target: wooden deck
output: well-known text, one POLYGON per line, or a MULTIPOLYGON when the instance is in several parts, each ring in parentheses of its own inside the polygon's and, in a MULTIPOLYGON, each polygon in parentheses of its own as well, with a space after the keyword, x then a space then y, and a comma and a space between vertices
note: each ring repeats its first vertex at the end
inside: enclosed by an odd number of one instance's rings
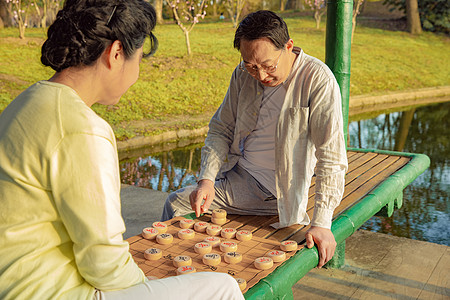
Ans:
MULTIPOLYGON (((334 213, 334 219, 342 212, 366 195, 387 178, 407 164, 411 158, 410 157, 382 154, 370 152, 364 152, 348 151, 348 161, 349 167, 346 176, 344 195, 341 203, 334 213)), ((278 216, 247 216, 229 215, 230 222, 223 226, 242 229, 251 230, 254 236, 274 240, 282 241, 288 239, 292 239, 301 244, 305 242, 305 234, 310 226, 299 225, 295 225, 277 230, 269 225, 278 221, 278 216)), ((314 206, 315 179, 313 177, 309 193, 308 212, 309 217, 312 218, 314 206)), ((198 219, 208 221, 209 217, 205 216, 198 219)))

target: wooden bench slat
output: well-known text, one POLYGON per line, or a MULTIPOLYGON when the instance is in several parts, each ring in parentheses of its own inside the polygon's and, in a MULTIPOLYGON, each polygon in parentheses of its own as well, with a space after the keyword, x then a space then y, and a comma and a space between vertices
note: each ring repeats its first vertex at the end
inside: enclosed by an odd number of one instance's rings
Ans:
MULTIPOLYGON (((349 185, 345 187, 343 199, 340 204, 335 210, 334 217, 338 215, 343 211, 352 205, 358 200, 360 199, 377 186, 388 177, 406 164, 411 159, 405 157, 390 156, 386 158, 382 158, 382 161, 377 164, 378 168, 372 168, 360 176, 349 185), (370 185, 366 183, 370 181, 370 185)), ((290 239, 296 240, 299 243, 304 241, 306 232, 310 227, 310 225, 306 226, 296 225, 294 234, 288 237, 290 239)), ((313 198, 310 198, 308 204, 308 215, 312 219, 314 202, 313 198)), ((287 230, 280 234, 273 234, 272 236, 282 240, 288 238, 284 233, 290 232, 287 230)))
POLYGON ((356 178, 367 172, 371 172, 373 168, 380 168, 386 167, 390 164, 389 160, 385 161, 386 159, 390 159, 388 155, 377 155, 370 160, 365 162, 362 164, 358 166, 356 166, 347 172, 345 179, 347 185, 349 184, 356 178))
POLYGON ((349 158, 347 155, 347 159, 348 163, 349 164, 360 157, 365 155, 366 153, 361 152, 357 152, 349 158))
POLYGON ((265 238, 272 234, 275 229, 269 225, 279 221, 278 216, 272 216, 270 220, 270 222, 268 222, 256 230, 253 234, 253 235, 258 237, 265 238))
POLYGON ((247 224, 250 220, 251 219, 257 219, 258 217, 259 216, 242 215, 238 215, 238 217, 233 219, 233 220, 221 226, 224 228, 235 228, 236 230, 240 229, 247 224))
MULTIPOLYGON (((346 185, 352 181, 355 178, 363 173, 368 171, 374 166, 380 163, 384 160, 390 156, 387 155, 367 155, 365 159, 360 160, 360 164, 349 164, 349 167, 345 177, 346 185)), ((314 176, 309 189, 308 196, 310 200, 314 196, 315 192, 315 178, 314 176)))
POLYGON ((287 240, 288 239, 299 231, 302 230, 305 225, 301 225, 298 224, 294 225, 277 230, 271 235, 270 235, 267 237, 266 238, 279 241, 287 240))
MULTIPOLYGON (((365 163, 362 165, 351 165, 348 170, 345 180, 346 184, 345 190, 346 188, 347 190, 347 185, 360 175, 371 170, 375 165, 379 164, 389 157, 388 155, 375 155, 377 156, 370 155, 370 160, 360 160, 365 163)), ((311 209, 314 205, 315 188, 315 184, 312 184, 309 190, 307 210, 311 209)), ((385 166, 384 163, 381 167, 385 166)), ((344 189, 344 197, 345 195, 345 191, 344 189)))
MULTIPOLYGON (((355 154, 351 156, 355 159, 351 160, 348 159, 348 167, 347 174, 353 172, 354 170, 362 165, 368 161, 369 161, 378 156, 378 154, 370 152, 366 153, 355 153, 354 151, 355 154)), ((309 195, 311 195, 311 192, 314 188, 315 184, 316 176, 313 176, 311 182, 310 188, 309 195)))
POLYGON ((351 161, 348 161, 348 167, 349 165, 348 171, 349 171, 355 168, 355 167, 363 165, 363 164, 380 154, 369 152, 367 153, 362 154, 364 155, 359 156, 355 159, 351 161))
POLYGON ((358 152, 352 151, 347 151, 347 159, 349 159, 358 152))
MULTIPOLYGON (((403 167, 410 159, 406 157, 401 157, 388 167, 371 179, 371 184, 365 184, 358 186, 355 190, 350 193, 346 195, 346 202, 352 203, 362 198, 381 183, 385 180, 391 175, 403 167)), ((344 210, 348 207, 341 207, 340 211, 344 210)))
POLYGON ((251 219, 243 226, 239 229, 245 230, 249 230, 252 231, 253 235, 259 229, 279 221, 278 220, 278 216, 256 216, 256 218, 251 219))
POLYGON ((357 177, 350 181, 345 187, 343 198, 344 200, 348 194, 352 192, 362 185, 366 184, 373 188, 380 183, 377 181, 372 181, 372 178, 374 178, 380 173, 389 168, 394 163, 399 160, 399 157, 392 156, 387 158, 381 163, 376 165, 368 171, 361 174, 357 177))

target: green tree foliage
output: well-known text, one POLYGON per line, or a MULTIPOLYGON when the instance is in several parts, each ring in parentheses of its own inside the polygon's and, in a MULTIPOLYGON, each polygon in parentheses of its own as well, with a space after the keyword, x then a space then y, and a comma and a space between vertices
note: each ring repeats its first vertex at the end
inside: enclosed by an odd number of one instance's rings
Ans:
MULTIPOLYGON (((420 0, 418 2, 420 17, 423 29, 428 31, 441 32, 448 34, 450 33, 450 1, 446 0, 420 0)), ((392 7, 406 12, 406 0, 384 0, 384 4, 386 4, 392 7)))

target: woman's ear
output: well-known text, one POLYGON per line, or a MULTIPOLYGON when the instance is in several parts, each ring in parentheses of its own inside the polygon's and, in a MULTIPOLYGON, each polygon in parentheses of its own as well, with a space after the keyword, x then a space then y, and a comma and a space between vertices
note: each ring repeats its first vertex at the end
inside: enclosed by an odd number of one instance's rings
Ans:
POLYGON ((125 59, 125 53, 124 53, 122 44, 119 40, 115 40, 109 47, 105 52, 107 60, 107 65, 109 68, 113 68, 117 66, 122 66, 123 62, 125 59))

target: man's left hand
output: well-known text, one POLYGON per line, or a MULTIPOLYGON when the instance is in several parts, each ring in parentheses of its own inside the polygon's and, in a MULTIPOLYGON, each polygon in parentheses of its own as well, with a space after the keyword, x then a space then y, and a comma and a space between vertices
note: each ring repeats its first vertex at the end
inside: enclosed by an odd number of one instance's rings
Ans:
POLYGON ((318 249, 319 255, 319 262, 317 267, 320 268, 328 262, 334 255, 337 243, 336 242, 333 234, 330 229, 320 227, 312 226, 306 233, 306 244, 307 248, 311 248, 316 244, 318 249))

